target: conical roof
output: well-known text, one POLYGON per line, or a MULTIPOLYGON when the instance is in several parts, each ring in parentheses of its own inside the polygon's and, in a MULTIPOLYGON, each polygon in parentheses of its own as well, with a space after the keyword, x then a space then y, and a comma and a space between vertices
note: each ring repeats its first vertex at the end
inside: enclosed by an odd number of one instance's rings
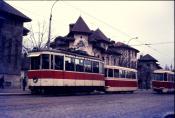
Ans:
POLYGON ((141 57, 139 60, 140 61, 151 61, 158 62, 155 58, 148 54, 146 54, 146 55, 141 57))
POLYGON ((91 33, 89 28, 85 22, 82 18, 81 15, 73 26, 71 30, 71 32, 81 33, 85 33, 90 34, 91 33))
POLYGON ((0 1, 0 13, 4 13, 7 14, 8 12, 8 14, 17 18, 25 22, 29 22, 32 20, 30 18, 26 16, 22 13, 7 3, 5 1, 1 0, 0 1))

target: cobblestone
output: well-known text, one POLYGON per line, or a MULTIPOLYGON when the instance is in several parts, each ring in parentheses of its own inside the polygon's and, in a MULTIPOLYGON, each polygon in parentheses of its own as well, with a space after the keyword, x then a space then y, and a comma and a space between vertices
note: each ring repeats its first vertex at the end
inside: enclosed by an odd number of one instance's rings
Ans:
POLYGON ((174 94, 156 94, 149 91, 140 91, 133 94, 115 94, 93 95, 89 95, 67 96, 49 96, 43 95, 15 96, 0 96, 0 114, 1 118, 58 118, 162 118, 163 115, 169 112, 174 112, 174 94))

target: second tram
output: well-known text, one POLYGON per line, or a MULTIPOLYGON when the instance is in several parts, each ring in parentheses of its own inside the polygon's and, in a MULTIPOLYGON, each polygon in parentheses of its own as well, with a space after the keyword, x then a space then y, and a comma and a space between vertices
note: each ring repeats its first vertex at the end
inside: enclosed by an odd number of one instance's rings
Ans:
POLYGON ((174 72, 160 69, 159 70, 155 70, 153 74, 154 74, 154 77, 152 81, 152 87, 153 91, 155 91, 161 93, 174 92, 175 90, 175 85, 174 72))
POLYGON ((119 92, 123 91, 134 92, 136 89, 137 91, 138 86, 137 75, 137 70, 129 68, 117 66, 105 66, 105 81, 106 91, 109 92, 119 92))

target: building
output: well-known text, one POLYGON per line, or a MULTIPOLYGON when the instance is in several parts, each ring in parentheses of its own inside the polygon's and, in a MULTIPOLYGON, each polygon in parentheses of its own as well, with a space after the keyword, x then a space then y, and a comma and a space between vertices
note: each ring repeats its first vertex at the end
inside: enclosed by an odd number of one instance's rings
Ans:
MULTIPOLYGON (((127 44, 121 44, 124 46, 118 46, 118 43, 116 43, 106 36, 99 28, 95 30, 91 30, 82 18, 81 15, 76 22, 72 24, 69 25, 69 33, 65 36, 59 36, 51 43, 51 47, 55 49, 64 49, 79 50, 84 52, 91 56, 93 56, 97 57, 101 59, 105 62, 106 65, 120 65, 120 63, 119 63, 121 58, 123 57, 126 58, 130 58, 128 59, 127 59, 136 65, 137 62, 136 57, 137 59, 137 54, 139 51, 131 47, 126 45, 127 44), (131 55, 132 53, 132 56, 124 56, 125 53, 123 53, 124 50, 128 51, 127 55, 131 55), (119 57, 122 55, 123 55, 120 59, 119 57)), ((122 64, 121 66, 123 66, 127 65, 126 67, 134 67, 126 64, 122 64)))
POLYGON ((153 71, 157 69, 161 69, 161 68, 157 62, 158 62, 155 58, 148 54, 147 54, 143 56, 142 54, 138 60, 138 76, 139 84, 139 88, 146 89, 150 89, 151 87, 151 81, 153 77, 153 71))
POLYGON ((1 0, 0 3, 0 77, 4 75, 5 83, 5 85, 11 87, 15 87, 19 86, 20 75, 21 67, 21 60, 22 42, 23 36, 27 35, 28 30, 22 26, 24 22, 29 22, 32 20, 26 16, 19 11, 8 4, 5 1, 1 0))
POLYGON ((118 43, 115 43, 109 47, 114 47, 120 54, 121 52, 121 56, 119 58, 119 65, 125 67, 137 69, 137 53, 138 53, 140 52, 136 49, 130 46, 120 42, 116 42, 118 43))

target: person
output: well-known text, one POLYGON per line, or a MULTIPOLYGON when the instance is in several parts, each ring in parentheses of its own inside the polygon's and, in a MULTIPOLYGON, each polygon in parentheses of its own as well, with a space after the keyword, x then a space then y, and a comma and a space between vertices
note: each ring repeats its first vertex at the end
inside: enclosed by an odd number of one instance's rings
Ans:
POLYGON ((2 88, 2 76, 0 79, 0 88, 2 88))
POLYGON ((23 90, 24 92, 27 84, 27 82, 26 77, 24 77, 22 81, 23 90))
POLYGON ((3 75, 0 80, 0 88, 4 89, 4 75, 3 75))

